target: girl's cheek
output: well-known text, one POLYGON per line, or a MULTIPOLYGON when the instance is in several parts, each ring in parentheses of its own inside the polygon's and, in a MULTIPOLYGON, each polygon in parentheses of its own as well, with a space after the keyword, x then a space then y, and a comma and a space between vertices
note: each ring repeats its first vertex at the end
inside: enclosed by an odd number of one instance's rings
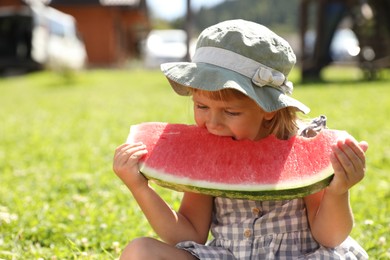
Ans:
POLYGON ((194 118, 196 125, 200 127, 204 126, 204 120, 199 111, 195 111, 194 114, 194 118))

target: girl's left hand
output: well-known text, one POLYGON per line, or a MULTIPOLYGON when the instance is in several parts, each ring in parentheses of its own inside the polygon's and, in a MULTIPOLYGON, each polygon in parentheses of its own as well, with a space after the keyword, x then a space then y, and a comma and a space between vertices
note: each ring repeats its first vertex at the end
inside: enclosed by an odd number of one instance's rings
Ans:
POLYGON ((331 161, 334 171, 334 177, 329 186, 327 192, 330 192, 336 195, 341 195, 346 193, 350 188, 363 179, 366 171, 365 154, 368 148, 368 145, 366 141, 358 142, 351 137, 349 137, 342 141, 338 141, 337 144, 332 147, 333 153, 331 156, 331 161))

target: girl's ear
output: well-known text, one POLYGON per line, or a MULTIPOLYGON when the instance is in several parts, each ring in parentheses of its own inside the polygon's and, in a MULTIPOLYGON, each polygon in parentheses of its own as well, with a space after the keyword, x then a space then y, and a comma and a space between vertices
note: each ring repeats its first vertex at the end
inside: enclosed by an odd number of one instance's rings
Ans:
POLYGON ((276 113, 276 111, 272 112, 266 112, 264 116, 264 119, 270 121, 268 120, 272 120, 276 113))

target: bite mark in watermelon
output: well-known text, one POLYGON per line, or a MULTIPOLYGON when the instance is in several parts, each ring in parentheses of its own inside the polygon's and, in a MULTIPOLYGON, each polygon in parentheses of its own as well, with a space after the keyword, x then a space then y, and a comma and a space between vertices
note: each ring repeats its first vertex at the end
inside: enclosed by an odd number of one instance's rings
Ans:
POLYGON ((216 196, 256 200, 275 200, 302 197, 316 192, 326 187, 330 182, 333 176, 333 171, 330 160, 331 146, 339 140, 345 138, 348 134, 344 131, 324 129, 317 136, 310 138, 296 136, 287 140, 280 140, 273 136, 256 141, 245 140, 237 141, 229 137, 222 137, 210 134, 207 130, 194 125, 174 124, 151 122, 131 126, 128 142, 142 142, 146 145, 148 152, 140 161, 140 171, 149 179, 155 181, 158 185, 178 191, 191 191, 216 196))

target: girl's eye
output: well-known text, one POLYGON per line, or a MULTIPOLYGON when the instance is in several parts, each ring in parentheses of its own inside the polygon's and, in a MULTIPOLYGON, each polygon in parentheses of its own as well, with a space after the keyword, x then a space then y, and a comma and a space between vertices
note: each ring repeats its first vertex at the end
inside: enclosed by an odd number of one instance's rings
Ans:
POLYGON ((238 116, 242 113, 241 112, 237 112, 231 111, 226 110, 225 113, 230 116, 238 116))
POLYGON ((198 109, 204 110, 208 108, 207 106, 199 104, 197 104, 196 107, 198 109))

